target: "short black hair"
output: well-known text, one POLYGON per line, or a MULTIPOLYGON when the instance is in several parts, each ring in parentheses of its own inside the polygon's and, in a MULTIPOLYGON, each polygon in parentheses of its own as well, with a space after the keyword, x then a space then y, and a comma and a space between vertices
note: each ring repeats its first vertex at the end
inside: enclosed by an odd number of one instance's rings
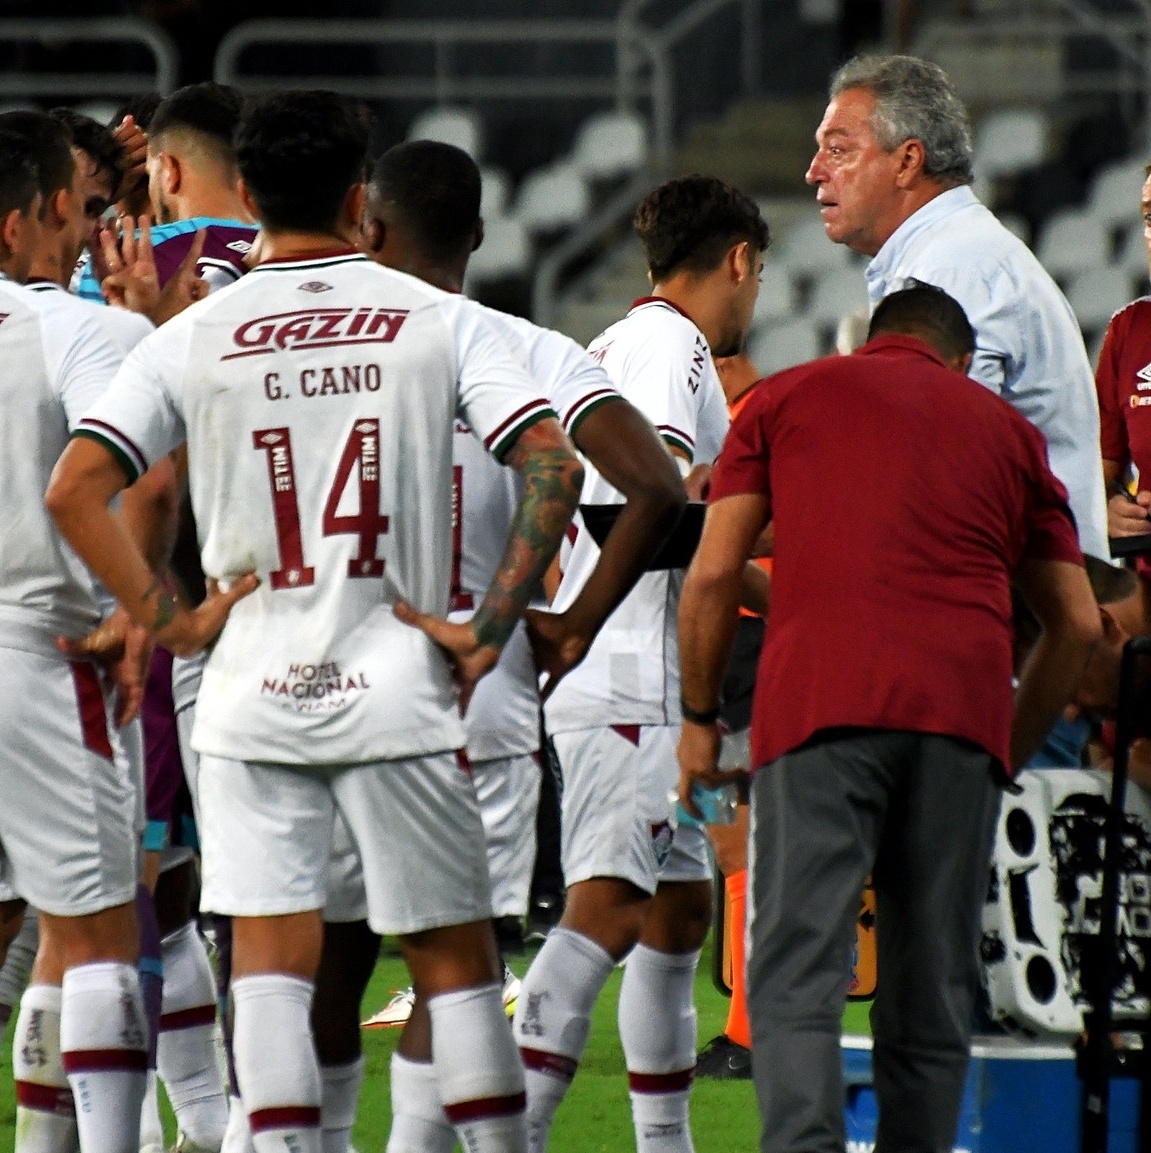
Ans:
POLYGON ((975 347, 975 333, 961 305, 944 290, 934 285, 912 280, 907 286, 883 298, 873 313, 868 332, 868 341, 881 334, 898 334, 916 337, 923 340, 947 359, 973 354, 975 347))
POLYGON ((757 252, 765 251, 771 242, 769 229, 755 202, 738 190, 715 177, 699 175, 689 175, 667 181, 648 194, 638 206, 632 224, 640 239, 653 281, 658 283, 674 272, 682 270, 703 274, 716 269, 733 245, 746 241, 757 252))
POLYGON ((243 97, 237 88, 212 82, 203 82, 182 87, 161 101, 152 114, 147 129, 148 137, 153 141, 172 129, 189 130, 211 141, 230 162, 233 155, 233 139, 243 108, 243 97))
POLYGON ((423 251, 432 258, 449 259, 470 250, 480 217, 481 181, 479 168, 466 152, 449 144, 428 140, 416 140, 399 144, 383 153, 376 162, 370 180, 371 195, 377 202, 394 204, 403 224, 423 251))
POLYGON ((39 180, 36 166, 29 153, 26 141, 20 134, 6 129, 0 123, 0 221, 14 210, 25 214, 30 210, 38 194, 39 180))
POLYGON ((96 173, 107 173, 111 176, 112 192, 114 197, 123 181, 126 172, 123 150, 110 129, 93 118, 68 107, 59 107, 50 110, 49 115, 67 129, 71 137, 72 146, 82 151, 90 157, 94 164, 96 173))
POLYGON ((41 111, 17 110, 0 115, 0 127, 25 141, 26 154, 35 166, 38 180, 38 190, 45 201, 59 190, 72 188, 75 171, 71 135, 67 128, 49 114, 41 111))
POLYGON ((274 230, 328 232, 335 228, 349 190, 365 178, 368 125, 357 106, 332 92, 295 90, 256 98, 246 107, 236 134, 236 156, 240 171, 265 226, 274 230))
POLYGON ((112 130, 120 125, 126 117, 131 116, 138 127, 144 131, 148 131, 152 117, 164 98, 159 92, 149 92, 130 97, 116 108, 107 126, 112 130))

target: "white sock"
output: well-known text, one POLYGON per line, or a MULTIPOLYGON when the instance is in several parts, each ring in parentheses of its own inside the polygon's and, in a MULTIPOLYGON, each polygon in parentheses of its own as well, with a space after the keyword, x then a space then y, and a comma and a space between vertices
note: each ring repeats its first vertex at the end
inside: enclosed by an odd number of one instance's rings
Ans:
POLYGON ((530 1153, 543 1153, 553 1118, 574 1077, 590 1028, 590 1014, 598 995, 615 967, 612 958, 599 944, 569 929, 553 928, 522 982, 514 1018, 514 1032, 525 1066, 530 1153))
POLYGON ((353 1062, 339 1065, 320 1065, 321 1089, 321 1128, 323 1153, 349 1153, 351 1133, 355 1121, 360 1090, 364 1075, 364 1059, 362 1055, 353 1062))
POLYGON ((72 1094, 61 1058, 60 1033, 61 989, 56 986, 38 984, 29 986, 22 997, 13 1036, 13 1071, 17 1100, 15 1150, 19 1153, 73 1153, 78 1138, 72 1094))
MULTIPOLYGON (((0 1009, 6 1008, 10 1011, 18 1004, 28 984, 39 943, 39 928, 36 910, 29 906, 25 911, 21 928, 9 945, 0 973, 0 1009)), ((9 1020, 5 1015, 3 1022, 9 1020)))
POLYGON ((163 1081, 180 1131, 192 1143, 208 1150, 220 1147, 228 1123, 228 1100, 217 1052, 216 985, 205 945, 194 922, 189 922, 162 940, 164 985, 157 1058, 158 1071, 163 1081))
POLYGON ((434 1066, 409 1060, 394 1051, 391 1059, 390 1072, 390 1087, 392 1111, 392 1123, 385 1153, 451 1153, 456 1143, 456 1131, 445 1114, 434 1066))
POLYGON ((76 1115, 81 1147, 85 1153, 138 1153, 140 1116, 146 1081, 148 1029, 137 971, 133 966, 115 962, 100 962, 75 966, 65 973, 62 986, 61 1039, 63 1061, 77 1106, 76 1115))
POLYGON ((638 944, 627 958, 618 1006, 619 1028, 628 1074, 637 1153, 693 1153, 688 1114, 690 1090, 696 1057, 697 1033, 693 986, 700 953, 668 954, 638 944))
POLYGON ((228 1100, 228 1121, 221 1147, 221 1153, 255 1153, 248 1117, 242 1099, 236 1096, 230 1096, 228 1100))
POLYGON ((440 994, 427 1001, 431 1016, 433 1063, 441 1097, 447 1115, 467 1153, 526 1153, 528 1147, 524 1112, 525 1102, 523 1067, 503 1008, 500 983, 440 994))
POLYGON ((149 1153, 164 1153, 165 1142, 158 1100, 158 1082, 155 1070, 149 1069, 146 1075, 146 1084, 144 1097, 141 1109, 139 1144, 140 1150, 149 1153))
POLYGON ((313 982, 281 974, 262 974, 235 979, 231 984, 234 1007, 233 1052, 240 1089, 247 1112, 256 1153, 282 1153, 286 1147, 294 1153, 321 1153, 321 1086, 309 1021, 313 982))

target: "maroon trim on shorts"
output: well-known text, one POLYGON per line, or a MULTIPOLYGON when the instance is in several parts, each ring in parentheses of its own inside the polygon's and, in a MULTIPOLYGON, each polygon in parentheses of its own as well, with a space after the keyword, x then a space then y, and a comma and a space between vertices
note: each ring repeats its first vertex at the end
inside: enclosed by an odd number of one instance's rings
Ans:
POLYGON ((69 1087, 49 1086, 25 1081, 17 1080, 15 1086, 17 1104, 23 1108, 59 1116, 75 1116, 75 1106, 72 1091, 69 1087))
POLYGON ((174 1031, 201 1026, 214 1024, 216 1019, 216 1004, 207 1004, 160 1015, 160 1031, 174 1031))
POLYGON ((694 1068, 667 1073, 657 1074, 628 1072, 629 1090, 634 1093, 643 1094, 667 1094, 687 1091, 691 1086, 694 1075, 694 1068))
POLYGON ((87 749, 109 760, 114 758, 107 725, 106 704, 98 673, 94 666, 84 662, 69 662, 73 677, 83 742, 87 749))
POLYGON ((627 724, 625 725, 611 725, 611 729, 638 748, 640 740, 641 726, 637 724, 627 724))
POLYGON ((569 1081, 573 1079, 578 1067, 578 1060, 563 1055, 521 1046, 520 1051, 525 1069, 543 1073, 569 1081))
POLYGON ((248 1115, 249 1125, 253 1133, 282 1129, 301 1129, 305 1128, 318 1129, 320 1125, 320 1108, 311 1106, 293 1106, 289 1105, 250 1111, 248 1115))
POLYGON ((62 1059, 66 1073, 102 1072, 113 1071, 147 1072, 147 1052, 142 1049, 92 1049, 63 1051, 62 1059))
POLYGON ((526 1108, 526 1094, 522 1092, 505 1096, 480 1098, 451 1104, 445 1104, 444 1111, 448 1119, 454 1126, 504 1116, 512 1116, 524 1112, 526 1108))

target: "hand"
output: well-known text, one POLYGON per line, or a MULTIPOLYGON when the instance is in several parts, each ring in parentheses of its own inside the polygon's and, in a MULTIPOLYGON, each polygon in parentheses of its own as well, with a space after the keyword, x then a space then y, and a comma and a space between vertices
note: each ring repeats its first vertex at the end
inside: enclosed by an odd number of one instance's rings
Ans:
POLYGON ((1122 494, 1115 494, 1108 500, 1108 532, 1110 536, 1116 537, 1151 534, 1151 491, 1140 490, 1134 499, 1122 494))
POLYGON ((394 615, 404 623, 421 630, 440 648, 451 665, 460 693, 460 711, 465 714, 476 684, 497 663, 501 650, 495 646, 481 644, 474 633, 473 622, 453 623, 443 618, 420 612, 408 603, 401 601, 394 606, 394 615))
POLYGON ((685 720, 682 726, 680 739, 677 750, 680 772, 678 789, 679 801, 687 812, 698 819, 703 817, 691 796, 692 785, 697 783, 708 788, 716 788, 745 779, 747 774, 745 769, 722 770, 718 768, 721 740, 721 735, 718 722, 706 725, 700 725, 685 720))
POLYGON ((94 661, 109 670, 116 690, 114 719, 117 727, 123 727, 137 716, 142 703, 148 667, 152 650, 151 639, 146 629, 134 624, 125 610, 118 608, 86 637, 77 640, 61 637, 57 638, 57 645, 70 659, 94 661))
POLYGON ((703 463, 694 466, 684 479, 684 484, 690 501, 698 501, 706 499, 710 484, 713 469, 710 464, 703 463))
POLYGON ((208 284, 198 276, 197 265, 204 243, 204 231, 198 231, 181 265, 161 291, 154 257, 149 218, 143 215, 139 220, 139 236, 132 216, 121 217, 121 232, 118 239, 110 230, 103 230, 100 235, 103 266, 109 271, 100 284, 109 305, 141 313, 158 325, 176 315, 189 305, 207 295, 208 284))
POLYGON ((258 587, 259 581, 254 573, 248 572, 233 580, 225 591, 214 579, 207 580, 207 597, 195 610, 179 605, 173 596, 167 603, 161 600, 160 614, 169 618, 162 623, 158 620, 152 632, 156 640, 176 655, 184 657, 191 656, 208 647, 222 631, 233 606, 240 600, 249 595, 258 587))
POLYGON ((546 677, 540 689, 541 700, 546 700, 562 678, 583 660, 591 644, 591 639, 574 628, 567 614, 528 609, 525 613, 525 621, 536 669, 546 677))
POLYGON ((147 136, 131 116, 126 116, 118 126, 113 130, 113 134, 120 146, 124 165, 124 175, 118 188, 114 190, 112 198, 114 202, 124 199, 136 190, 147 181, 146 159, 147 155, 147 136))

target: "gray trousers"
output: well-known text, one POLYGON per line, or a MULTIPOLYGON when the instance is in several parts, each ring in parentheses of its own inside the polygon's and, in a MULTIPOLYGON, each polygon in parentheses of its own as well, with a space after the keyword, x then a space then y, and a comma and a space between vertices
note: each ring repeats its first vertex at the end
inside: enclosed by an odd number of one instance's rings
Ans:
POLYGON ((837 731, 758 770, 752 784, 748 982, 753 1074, 762 1121, 761 1153, 844 1153, 844 1096, 839 1039, 861 890, 868 872, 874 877, 877 906, 878 985, 872 1012, 875 1089, 880 1110, 876 1153, 951 1153, 968 1062, 973 1005, 979 982, 977 950, 999 794, 990 755, 962 740, 912 732, 856 729, 837 731))

